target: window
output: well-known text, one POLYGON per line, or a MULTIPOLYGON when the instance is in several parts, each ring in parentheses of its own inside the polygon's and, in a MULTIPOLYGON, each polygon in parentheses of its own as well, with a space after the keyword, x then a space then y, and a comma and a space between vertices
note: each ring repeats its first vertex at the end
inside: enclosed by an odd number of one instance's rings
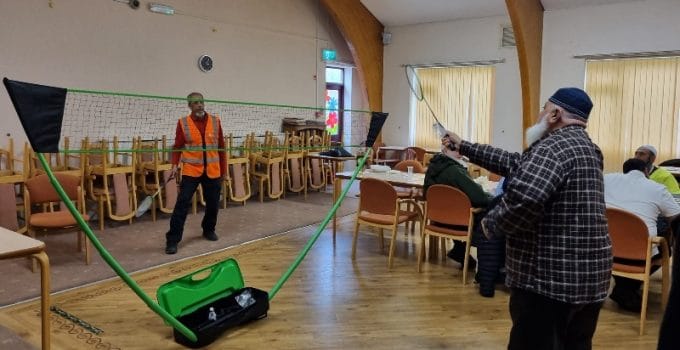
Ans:
POLYGON ((639 145, 652 144, 658 149, 657 162, 672 158, 679 154, 678 147, 678 120, 680 97, 680 57, 665 58, 620 59, 612 60, 586 60, 586 81, 585 88, 593 101, 594 106, 589 118, 588 129, 590 136, 603 152, 605 172, 620 172, 624 161, 632 156, 639 145))
MULTIPOLYGON (((422 86, 424 98, 428 101, 438 119, 450 130, 459 132, 462 138, 475 142, 490 143, 490 121, 492 112, 495 71, 495 66, 473 66, 469 67, 420 68, 417 71, 422 86)), ((427 148, 437 148, 441 146, 440 136, 433 127, 435 121, 431 115, 424 101, 419 101, 411 93, 411 103, 412 139, 414 145, 427 148)))
POLYGON ((326 70, 326 84, 325 107, 325 114, 326 130, 331 134, 331 141, 340 142, 343 130, 343 120, 342 120, 344 104, 344 78, 344 70, 341 68, 334 68, 328 67, 326 70))

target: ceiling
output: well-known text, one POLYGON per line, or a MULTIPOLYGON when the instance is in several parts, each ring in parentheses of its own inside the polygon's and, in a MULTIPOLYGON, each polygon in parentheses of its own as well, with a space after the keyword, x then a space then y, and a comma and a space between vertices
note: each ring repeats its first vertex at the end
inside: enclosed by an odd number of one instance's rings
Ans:
MULTIPOLYGON (((368 10, 385 26, 397 26, 433 22, 507 15, 505 0, 360 0, 368 10)), ((640 1, 642 0, 541 0, 546 11, 624 2, 640 1)))

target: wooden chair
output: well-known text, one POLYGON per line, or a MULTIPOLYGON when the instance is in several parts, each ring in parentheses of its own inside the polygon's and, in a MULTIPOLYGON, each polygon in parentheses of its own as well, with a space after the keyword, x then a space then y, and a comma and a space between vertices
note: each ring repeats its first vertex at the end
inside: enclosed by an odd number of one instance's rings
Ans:
POLYGON ((170 158, 170 152, 167 151, 167 142, 166 137, 164 134, 161 139, 143 140, 140 137, 134 138, 133 149, 138 150, 136 158, 135 171, 137 175, 137 184, 140 191, 145 195, 153 195, 161 187, 161 193, 153 199, 151 210, 152 221, 156 222, 156 211, 157 207, 162 213, 172 213, 177 198, 178 190, 176 184, 171 181, 164 188, 163 185, 171 174, 172 166, 170 158))
POLYGON ((251 196, 250 178, 249 167, 249 150, 247 146, 249 139, 248 135, 239 149, 239 150, 234 149, 234 138, 231 133, 226 137, 225 144, 227 147, 227 175, 223 184, 223 208, 227 207, 227 198, 236 202, 242 202, 243 206, 251 196))
POLYGON ((290 133, 286 133, 286 137, 284 142, 285 152, 284 157, 285 161, 284 168, 284 180, 287 186, 287 190, 298 194, 302 192, 306 199, 307 191, 307 179, 305 161, 305 153, 303 137, 290 133))
POLYGON ((15 154, 14 143, 12 138, 9 138, 7 148, 0 148, 0 183, 22 183, 27 179, 30 172, 29 162, 30 150, 28 143, 24 143, 24 151, 21 157, 15 154), (18 162, 22 166, 17 166, 18 162))
POLYGON ((366 178, 360 181, 360 191, 361 193, 359 207, 357 213, 352 246, 352 261, 356 256, 356 248, 359 226, 364 225, 375 227, 379 229, 379 244, 382 251, 383 247, 383 229, 389 229, 392 231, 388 259, 388 268, 391 268, 395 247, 396 235, 399 224, 405 223, 411 221, 419 221, 423 218, 419 206, 411 199, 399 199, 393 186, 387 182, 382 180, 370 178, 366 178), (415 211, 400 210, 401 204, 406 202, 413 202, 415 211))
MULTIPOLYGON (((78 225, 76 220, 66 207, 60 204, 61 199, 51 184, 49 178, 45 173, 26 180, 24 192, 24 201, 28 235, 36 239, 36 232, 49 232, 69 230, 77 232, 77 251, 84 251, 86 264, 90 265, 91 259, 89 240, 78 225), (56 206, 59 210, 53 211, 56 206), (42 211, 33 211, 37 209, 42 211)), ((86 221, 90 219, 86 212, 84 195, 80 185, 81 181, 78 177, 68 174, 54 173, 69 199, 75 202, 76 207, 86 221)), ((35 260, 33 269, 35 272, 35 260)))
MULTIPOLYGON (((399 198, 411 198, 417 201, 422 201, 422 190, 415 188, 408 188, 399 186, 395 186, 395 189, 399 198)), ((425 173, 425 169, 419 161, 415 160, 403 160, 395 165, 393 169, 398 171, 407 172, 409 166, 413 166, 413 173, 425 173)), ((412 209, 410 203, 407 203, 407 207, 406 210, 411 211, 412 209)), ((414 233, 415 225, 411 225, 411 232, 414 233)))
MULTIPOLYGON (((314 190, 324 190, 327 183, 325 174, 324 164, 321 159, 313 158, 306 158, 307 184, 308 188, 314 190)), ((306 144, 307 148, 307 152, 321 152, 323 149, 323 137, 315 134, 314 135, 308 136, 306 144)))
POLYGON ((263 202, 265 185, 266 184, 268 197, 272 199, 278 199, 283 195, 284 189, 283 185, 284 181, 284 171, 283 173, 284 160, 282 148, 278 139, 270 132, 265 133, 264 147, 260 156, 254 158, 254 163, 252 166, 251 176, 255 178, 259 185, 259 194, 260 202, 263 202))
POLYGON ((416 173, 425 173, 425 169, 423 165, 418 160, 412 159, 410 160, 405 160, 401 161, 395 165, 393 169, 396 170, 406 172, 409 166, 413 166, 413 172, 416 173))
MULTIPOLYGON (((427 192, 424 213, 424 220, 421 226, 421 241, 418 256, 418 272, 422 272, 422 263, 424 259, 426 237, 432 236, 464 242, 466 246, 465 253, 463 275, 463 284, 466 284, 467 280, 468 263, 473 226, 473 214, 481 210, 473 208, 467 195, 454 187, 438 184, 430 187, 427 192), (449 227, 457 226, 465 229, 454 229, 449 227)), ((442 243, 442 254, 444 247, 442 243)))
MULTIPOLYGON (((15 152, 13 139, 9 137, 7 149, 0 149, 0 184, 7 185, 8 193, 10 188, 15 195, 12 201, 6 206, 9 208, 13 205, 15 209, 7 214, 10 215, 15 215, 19 212, 23 212, 24 208, 23 203, 23 199, 20 195, 23 191, 24 182, 30 177, 30 157, 32 152, 27 142, 24 143, 23 154, 18 156, 15 152)), ((22 233, 26 231, 26 225, 15 230, 22 233)))
POLYGON ((662 274, 662 311, 666 306, 669 290, 669 248, 666 241, 663 237, 649 237, 648 229, 644 221, 634 214, 623 210, 608 207, 606 211, 610 236, 612 243, 612 251, 615 260, 613 266, 612 275, 643 281, 642 306, 640 316, 639 334, 643 336, 644 332, 647 310, 651 267, 654 265, 661 266, 662 274), (617 258, 622 259, 644 261, 644 266, 640 264, 629 264, 618 262, 617 258), (653 246, 659 246, 662 257, 652 260, 653 246))
POLYGON ((14 184, 0 184, 0 226, 11 231, 19 232, 20 229, 17 214, 17 210, 15 186, 14 184))
POLYGON ((113 148, 109 148, 109 141, 103 140, 90 144, 87 138, 83 141, 83 149, 88 151, 85 173, 88 192, 90 198, 96 201, 98 205, 99 230, 104 230, 105 210, 106 208, 106 217, 116 221, 127 221, 131 224, 137 208, 135 167, 136 157, 136 152, 119 152, 118 147, 118 140, 116 136, 111 143, 113 148))
POLYGON ((414 160, 418 161, 421 165, 425 164, 425 159, 424 159, 427 152, 425 148, 415 146, 411 146, 406 148, 404 158, 407 160, 414 160))
POLYGON ((387 158, 387 152, 380 149, 386 145, 382 142, 375 142, 372 147, 373 151, 372 155, 371 164, 386 165, 391 167, 393 166, 402 160, 401 157, 391 157, 387 158))
MULTIPOLYGON (((80 178, 83 179, 83 166, 85 163, 85 153, 81 152, 77 153, 71 153, 71 142, 69 137, 64 137, 63 143, 58 153, 43 153, 52 171, 71 174, 80 178)), ((31 151, 30 164, 30 177, 46 173, 42 165, 39 161, 35 153, 31 151)), ((83 184, 80 185, 84 188, 83 184)))
MULTIPOLYGON (((333 185, 335 180, 335 175, 336 171, 335 167, 336 163, 329 160, 323 161, 324 176, 326 180, 326 184, 333 185)), ((332 135, 328 131, 324 130, 322 134, 322 146, 321 151, 330 151, 333 147, 332 135)), ((337 146, 341 146, 341 143, 338 143, 337 146)))

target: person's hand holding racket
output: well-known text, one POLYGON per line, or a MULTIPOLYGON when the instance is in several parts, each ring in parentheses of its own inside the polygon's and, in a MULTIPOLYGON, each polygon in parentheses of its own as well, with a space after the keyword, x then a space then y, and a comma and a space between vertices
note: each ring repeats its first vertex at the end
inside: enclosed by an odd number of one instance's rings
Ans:
POLYGON ((454 132, 447 130, 445 135, 441 140, 443 145, 448 148, 452 150, 457 151, 459 150, 459 147, 462 141, 462 138, 454 132))

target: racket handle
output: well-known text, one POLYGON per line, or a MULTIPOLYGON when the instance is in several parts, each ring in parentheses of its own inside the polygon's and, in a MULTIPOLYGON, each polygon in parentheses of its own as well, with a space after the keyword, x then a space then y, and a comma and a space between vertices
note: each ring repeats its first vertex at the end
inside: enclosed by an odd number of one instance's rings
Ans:
MULTIPOLYGON (((453 151, 458 151, 458 149, 452 142, 447 145, 447 148, 453 151)), ((447 134, 443 136, 448 138, 450 136, 447 134)))

